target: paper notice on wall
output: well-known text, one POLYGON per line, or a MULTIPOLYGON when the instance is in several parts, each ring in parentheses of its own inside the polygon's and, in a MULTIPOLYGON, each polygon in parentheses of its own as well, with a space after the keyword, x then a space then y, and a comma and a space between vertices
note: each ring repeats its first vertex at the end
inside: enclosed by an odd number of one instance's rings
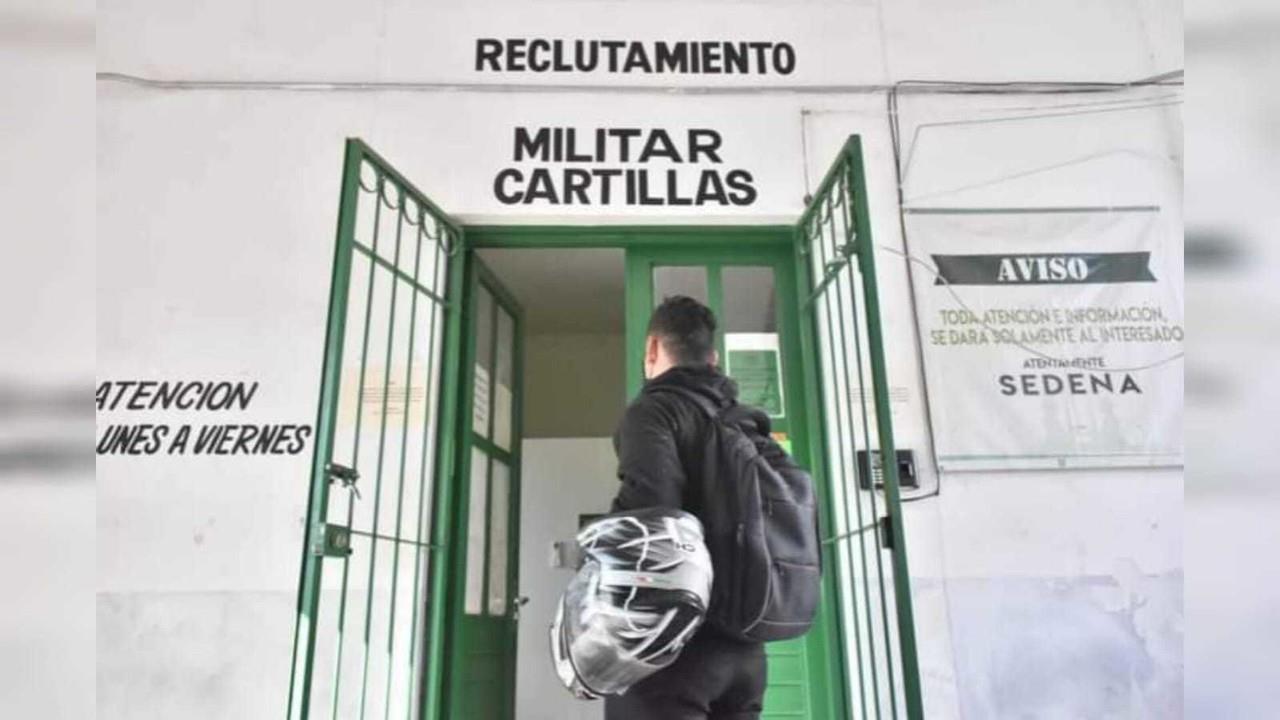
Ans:
POLYGON ((478 363, 474 367, 473 412, 473 431, 483 437, 488 437, 491 387, 489 371, 478 363))
POLYGON ((778 336, 773 333, 726 333, 725 338, 726 357, 725 362, 725 371, 738 385, 740 402, 762 409, 771 417, 783 417, 785 413, 778 336))
POLYGON ((1067 467, 1174 465, 1182 463, 1183 343, 1181 227, 1153 211, 1100 213, 947 213, 909 214, 908 234, 913 255, 924 262, 912 262, 923 355, 939 467, 950 470, 1067 467))

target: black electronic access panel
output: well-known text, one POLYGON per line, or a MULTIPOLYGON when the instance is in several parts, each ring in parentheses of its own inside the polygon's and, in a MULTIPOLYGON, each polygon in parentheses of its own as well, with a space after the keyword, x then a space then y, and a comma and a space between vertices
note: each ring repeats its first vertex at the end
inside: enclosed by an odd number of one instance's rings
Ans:
MULTIPOLYGON (((880 451, 872 451, 873 467, 868 470, 868 450, 858 450, 856 455, 859 483, 860 489, 865 490, 870 489, 870 477, 874 476, 875 489, 883 489, 883 469, 880 451)), ((900 449, 896 451, 899 487, 905 489, 914 489, 919 487, 913 451, 909 449, 900 449)))

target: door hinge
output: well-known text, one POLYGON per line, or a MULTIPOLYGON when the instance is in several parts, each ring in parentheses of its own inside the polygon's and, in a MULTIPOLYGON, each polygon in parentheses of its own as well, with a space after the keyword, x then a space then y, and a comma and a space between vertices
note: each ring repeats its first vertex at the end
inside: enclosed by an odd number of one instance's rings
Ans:
POLYGON ((879 523, 880 541, 882 548, 889 550, 894 550, 894 546, 892 530, 892 520, 890 515, 881 516, 879 523))
POLYGON ((350 528, 344 526, 322 522, 317 522, 313 528, 311 543, 311 552, 314 556, 323 557, 349 557, 352 553, 350 528))

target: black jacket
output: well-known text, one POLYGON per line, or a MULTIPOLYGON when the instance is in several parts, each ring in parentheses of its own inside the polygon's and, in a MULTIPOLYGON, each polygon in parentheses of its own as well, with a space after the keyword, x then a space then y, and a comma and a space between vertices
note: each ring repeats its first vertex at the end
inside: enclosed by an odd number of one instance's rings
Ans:
MULTIPOLYGON (((619 462, 618 475, 622 485, 612 504, 612 513, 657 506, 683 509, 701 517, 701 498, 704 479, 699 476, 703 467, 708 418, 692 399, 662 388, 676 385, 697 392, 713 400, 722 409, 737 405, 737 387, 735 382, 711 366, 698 367, 676 367, 646 382, 638 397, 627 407, 614 436, 614 444, 619 462)), ((756 440, 761 451, 771 462, 790 463, 790 459, 770 437, 770 422, 764 412, 742 406, 742 413, 733 413, 733 418, 756 440)))

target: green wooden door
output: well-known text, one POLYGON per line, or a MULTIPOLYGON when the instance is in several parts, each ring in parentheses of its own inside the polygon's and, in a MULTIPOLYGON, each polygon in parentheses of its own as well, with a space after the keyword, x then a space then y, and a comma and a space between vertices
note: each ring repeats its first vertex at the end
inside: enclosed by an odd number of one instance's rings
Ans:
MULTIPOLYGON (((633 397, 643 383, 642 357, 646 326, 652 309, 666 295, 684 294, 701 300, 714 310, 719 322, 718 347, 722 368, 739 382, 742 401, 764 408, 771 415, 776 439, 805 467, 813 467, 810 440, 814 431, 806 403, 803 368, 799 342, 800 320, 796 305, 796 281, 793 254, 788 246, 743 243, 738 245, 692 246, 687 244, 629 249, 627 254, 626 317, 628 392, 633 397)), ((768 644, 769 682, 765 700, 765 718, 845 718, 844 682, 834 572, 824 573, 823 600, 813 629, 801 639, 768 644)), ((822 502, 822 527, 831 527, 828 502, 822 502)), ((820 473, 815 473, 820 497, 828 497, 820 473)), ((828 569, 834 565, 825 558, 828 569)))
POLYGON ((521 376, 521 311, 515 300, 473 254, 469 266, 464 318, 465 330, 458 445, 459 450, 450 610, 451 631, 444 668, 447 690, 441 717, 474 720, 511 720, 514 716, 516 625, 523 600, 517 596, 518 569, 521 376))

